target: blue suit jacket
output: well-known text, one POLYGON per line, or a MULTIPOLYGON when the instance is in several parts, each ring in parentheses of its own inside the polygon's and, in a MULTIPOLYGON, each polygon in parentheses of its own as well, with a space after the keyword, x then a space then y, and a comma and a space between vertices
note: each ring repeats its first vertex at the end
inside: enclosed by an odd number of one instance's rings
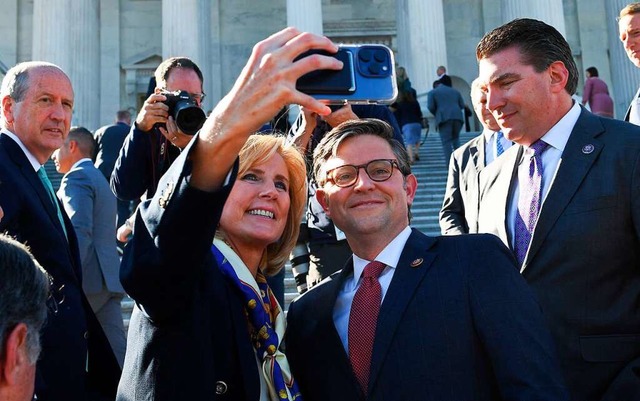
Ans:
MULTIPOLYGON (((126 291, 136 302, 129 328, 125 361, 117 399, 122 401, 228 400, 258 400, 260 396, 259 372, 249 334, 242 295, 221 273, 210 250, 225 201, 231 189, 231 184, 214 193, 203 192, 190 187, 184 178, 189 176, 191 166, 187 159, 193 141, 162 178, 155 196, 141 205, 136 216, 133 239, 125 247, 121 270, 121 281, 126 291)), ((234 182, 237 162, 230 181, 234 182)))
POLYGON ((48 318, 42 334, 42 354, 38 362, 35 392, 41 400, 85 400, 86 392, 98 391, 113 398, 120 374, 120 368, 105 336, 83 293, 81 285, 82 277, 77 240, 73 228, 60 203, 68 237, 68 242, 57 217, 56 210, 45 189, 21 148, 9 136, 0 134, 0 203, 5 214, 0 223, 0 232, 7 232, 29 247, 34 256, 52 278, 52 284, 48 318), (86 375, 87 351, 89 355, 89 373, 86 375))
MULTIPOLYGON (((575 400, 584 401, 602 400, 613 401, 640 399, 640 288, 640 127, 627 123, 594 115, 583 108, 564 150, 556 176, 542 207, 529 250, 521 273, 537 294, 555 339, 567 384, 575 400)), ((522 152, 522 146, 513 146, 481 172, 481 191, 479 231, 497 234, 505 244, 511 244, 506 225, 506 212, 517 163, 522 152)))
POLYGON ((436 124, 437 125, 449 120, 458 120, 463 121, 463 113, 465 106, 464 101, 459 91, 451 87, 441 84, 428 93, 427 103, 429 111, 434 115, 436 124))
MULTIPOLYGON (((567 400, 567 395, 562 380, 553 344, 536 300, 517 270, 510 252, 494 236, 478 235, 430 238, 414 229, 402 253, 391 283, 382 304, 377 324, 367 400, 419 400, 423 401, 464 400, 567 400)), ((346 353, 333 323, 333 311, 336 299, 345 279, 354 273, 351 260, 345 268, 290 304, 286 337, 287 355, 305 401, 323 400, 350 401, 363 399, 346 353)))
POLYGON ((118 293, 124 292, 119 279, 119 270, 120 262, 114 242, 116 234, 114 222, 116 218, 116 199, 111 191, 108 183, 101 173, 90 160, 85 160, 64 175, 58 194, 75 228, 78 241, 83 274, 83 288, 86 294, 96 294, 101 292, 106 288, 107 292, 118 293))

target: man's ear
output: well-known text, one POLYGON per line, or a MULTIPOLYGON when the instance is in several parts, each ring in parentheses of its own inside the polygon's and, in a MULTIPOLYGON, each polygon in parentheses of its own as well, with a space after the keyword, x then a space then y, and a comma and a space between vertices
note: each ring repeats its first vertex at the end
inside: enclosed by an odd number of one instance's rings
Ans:
POLYGON ((0 362, 0 381, 11 385, 15 385, 20 382, 22 371, 31 365, 28 355, 27 348, 27 334, 28 330, 26 324, 20 323, 9 331, 5 342, 4 355, 0 362))
POLYGON ((316 199, 318 202, 322 207, 328 217, 332 217, 330 215, 329 204, 327 195, 323 189, 321 188, 317 188, 315 193, 316 199))
POLYGON ((13 111, 15 105, 15 101, 8 95, 7 95, 2 98, 2 108, 3 114, 5 119, 8 124, 12 124, 14 120, 13 111))
POLYGON ((547 71, 548 71, 550 78, 552 90, 555 92, 560 92, 564 91, 566 86, 569 79, 569 73, 564 63, 560 61, 556 61, 549 66, 547 71))

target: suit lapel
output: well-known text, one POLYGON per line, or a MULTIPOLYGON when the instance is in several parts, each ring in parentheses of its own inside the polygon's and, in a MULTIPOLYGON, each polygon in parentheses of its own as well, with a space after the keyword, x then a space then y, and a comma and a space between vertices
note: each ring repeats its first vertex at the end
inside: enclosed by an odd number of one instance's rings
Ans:
POLYGON ((12 160, 18 167, 24 179, 33 189, 42 203, 43 207, 56 227, 60 231, 60 235, 64 235, 57 216, 57 212, 45 187, 38 177, 27 157, 17 143, 7 135, 0 135, 0 140, 2 141, 2 145, 7 149, 7 153, 12 160))
POLYGON ((347 262, 342 270, 332 275, 330 280, 320 284, 318 288, 314 288, 313 291, 318 291, 318 306, 315 310, 318 314, 307 314, 308 322, 307 327, 319 335, 323 336, 324 352, 323 358, 332 361, 331 365, 333 370, 332 376, 341 378, 338 382, 348 382, 352 384, 351 389, 343 388, 339 391, 346 393, 353 392, 353 394, 359 394, 352 399, 358 399, 364 397, 353 371, 349 358, 336 329, 333 317, 333 313, 338 295, 343 286, 346 279, 353 275, 353 261, 351 257, 347 262))
POLYGON ((601 141, 596 139, 597 135, 605 130, 599 118, 583 109, 564 150, 557 171, 556 176, 542 207, 532 240, 529 251, 522 268, 524 270, 537 253, 555 223, 574 195, 593 164, 597 159, 604 146, 601 141))
POLYGON ((392 280, 381 307, 378 319, 370 370, 369 389, 369 394, 379 374, 400 321, 407 307, 413 298, 416 289, 419 285, 435 259, 436 252, 429 252, 429 248, 435 243, 435 239, 429 237, 414 229, 406 244, 399 260, 392 280))
POLYGON ((484 168, 480 175, 480 208, 479 217, 484 223, 479 226, 479 232, 487 232, 497 235, 506 245, 510 247, 510 241, 507 229, 507 212, 514 175, 516 174, 519 161, 522 157, 523 150, 522 146, 514 145, 489 165, 484 168))
POLYGON ((475 148, 474 164, 478 173, 480 173, 485 166, 485 156, 484 135, 480 134, 481 135, 477 137, 473 147, 475 148))

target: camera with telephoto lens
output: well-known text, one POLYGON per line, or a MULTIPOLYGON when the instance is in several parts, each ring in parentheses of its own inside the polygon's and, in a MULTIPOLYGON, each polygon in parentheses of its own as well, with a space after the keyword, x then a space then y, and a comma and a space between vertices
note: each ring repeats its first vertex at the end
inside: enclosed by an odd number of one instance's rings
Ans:
POLYGON ((173 92, 163 91, 160 93, 166 97, 166 99, 163 103, 169 107, 169 113, 174 119, 178 128, 184 133, 188 135, 194 135, 203 125, 206 119, 206 114, 197 104, 195 100, 191 97, 189 93, 185 91, 177 91, 173 92))

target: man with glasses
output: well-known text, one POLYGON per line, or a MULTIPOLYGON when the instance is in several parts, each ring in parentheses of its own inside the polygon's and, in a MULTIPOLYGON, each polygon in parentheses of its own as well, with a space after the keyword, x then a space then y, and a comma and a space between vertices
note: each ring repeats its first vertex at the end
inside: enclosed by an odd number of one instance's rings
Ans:
POLYGON ((290 365, 305 400, 497 400, 566 400, 567 396, 552 340, 534 295, 518 272, 509 250, 492 235, 429 237, 409 227, 409 208, 413 201, 417 186, 416 178, 411 172, 407 154, 403 146, 394 139, 389 125, 375 118, 344 122, 325 135, 314 152, 314 173, 319 186, 316 195, 328 215, 345 234, 354 255, 342 269, 289 305, 286 341, 290 365))
POLYGON ((192 137, 179 130, 173 117, 169 115, 169 106, 164 103, 167 99, 166 92, 186 91, 199 108, 205 97, 203 89, 203 74, 197 65, 187 57, 171 57, 162 62, 155 71, 156 88, 144 103, 125 141, 111 176, 111 187, 117 197, 122 200, 137 200, 146 192, 148 198, 155 193, 158 181, 188 143, 192 137))

